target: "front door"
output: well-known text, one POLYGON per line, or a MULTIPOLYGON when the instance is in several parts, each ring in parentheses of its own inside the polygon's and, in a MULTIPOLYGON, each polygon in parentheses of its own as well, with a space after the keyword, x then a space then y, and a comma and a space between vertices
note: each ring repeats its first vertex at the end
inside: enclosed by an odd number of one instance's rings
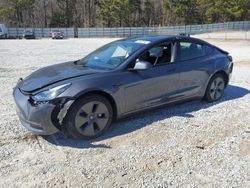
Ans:
POLYGON ((178 63, 175 62, 176 43, 171 42, 158 45, 148 50, 138 57, 137 61, 145 61, 149 62, 153 65, 152 68, 146 69, 147 70, 126 71, 124 77, 126 84, 122 85, 124 86, 126 103, 126 111, 129 112, 161 104, 170 101, 174 98, 179 87, 179 72, 180 68, 178 63))

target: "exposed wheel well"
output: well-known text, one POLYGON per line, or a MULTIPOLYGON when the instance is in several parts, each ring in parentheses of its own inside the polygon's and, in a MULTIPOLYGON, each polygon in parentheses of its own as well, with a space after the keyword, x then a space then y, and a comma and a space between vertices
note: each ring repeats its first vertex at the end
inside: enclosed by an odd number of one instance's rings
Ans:
POLYGON ((91 95, 98 95, 106 98, 110 103, 112 107, 113 111, 113 119, 116 119, 117 117, 117 106, 112 96, 109 94, 103 91, 99 91, 98 90, 94 91, 91 91, 83 94, 77 97, 77 100, 76 98, 75 103, 78 99, 79 100, 84 97, 91 95))
POLYGON ((221 70, 219 71, 217 71, 213 76, 217 74, 220 74, 224 77, 226 85, 227 86, 229 82, 229 78, 227 73, 225 71, 221 70))

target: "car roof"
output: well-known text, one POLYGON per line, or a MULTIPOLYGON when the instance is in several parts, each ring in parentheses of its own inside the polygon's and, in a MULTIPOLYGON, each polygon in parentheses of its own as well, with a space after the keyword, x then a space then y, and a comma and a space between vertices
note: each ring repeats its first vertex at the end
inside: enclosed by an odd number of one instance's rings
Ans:
POLYGON ((167 35, 169 36, 144 36, 140 37, 128 38, 127 40, 135 41, 139 40, 142 41, 157 42, 162 40, 169 39, 176 37, 177 36, 173 36, 167 35))
POLYGON ((130 41, 134 42, 139 40, 142 41, 149 41, 151 43, 155 43, 160 42, 165 40, 178 39, 186 40, 192 42, 197 43, 211 45, 205 41, 204 41, 200 39, 187 36, 175 35, 165 35, 163 36, 147 36, 131 38, 123 39, 126 41, 130 41))

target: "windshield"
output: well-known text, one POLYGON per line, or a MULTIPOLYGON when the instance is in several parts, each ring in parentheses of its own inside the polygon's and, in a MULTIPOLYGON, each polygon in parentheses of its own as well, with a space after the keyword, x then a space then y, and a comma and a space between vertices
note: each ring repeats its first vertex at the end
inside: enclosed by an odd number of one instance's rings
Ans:
POLYGON ((98 49, 90 54, 84 58, 76 62, 76 64, 85 66, 96 69, 105 69, 109 70, 114 69, 120 65, 129 57, 135 52, 139 49, 143 47, 145 44, 136 42, 137 41, 119 41, 117 42, 113 42, 106 45, 98 49))

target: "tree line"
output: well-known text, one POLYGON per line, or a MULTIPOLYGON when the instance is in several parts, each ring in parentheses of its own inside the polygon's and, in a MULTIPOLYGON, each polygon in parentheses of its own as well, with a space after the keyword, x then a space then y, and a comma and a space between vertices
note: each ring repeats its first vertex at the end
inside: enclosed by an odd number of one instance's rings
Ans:
POLYGON ((250 0, 166 0, 0 0, 0 23, 4 23, 8 26, 19 27, 106 27, 159 26, 197 24, 211 23, 218 22, 237 21, 250 20, 250 0))

